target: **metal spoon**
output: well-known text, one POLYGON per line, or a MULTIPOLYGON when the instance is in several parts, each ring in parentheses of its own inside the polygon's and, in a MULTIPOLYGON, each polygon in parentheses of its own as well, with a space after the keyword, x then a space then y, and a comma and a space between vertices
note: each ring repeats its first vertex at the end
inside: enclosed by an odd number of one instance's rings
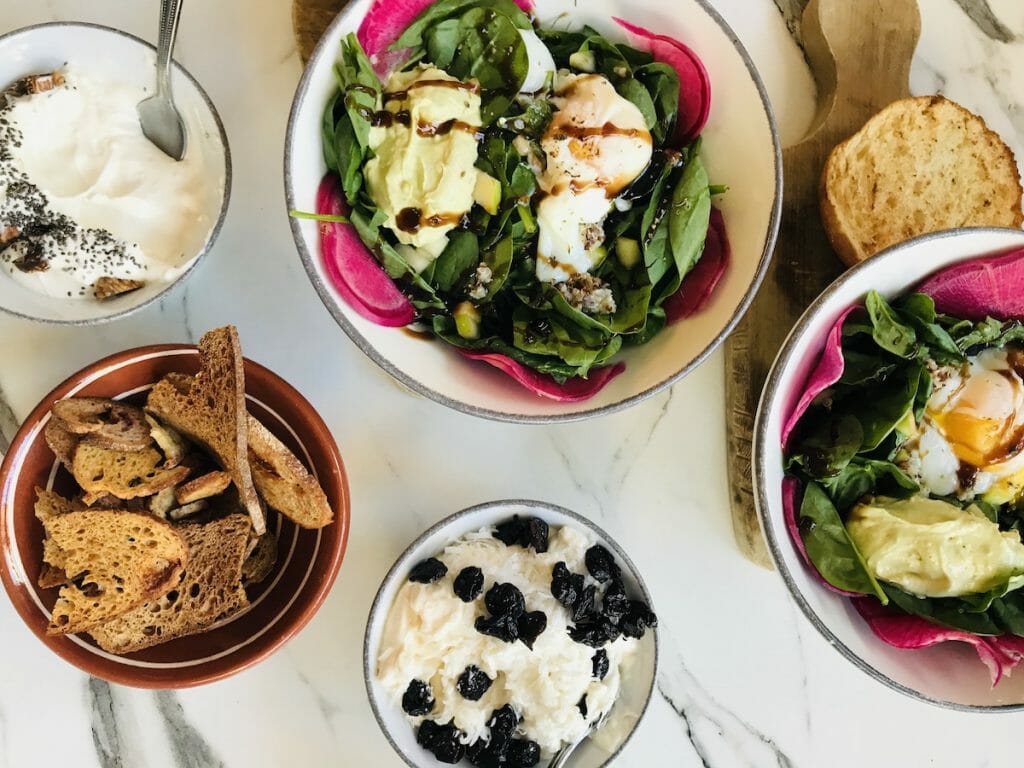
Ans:
POLYGON ((156 94, 140 102, 137 107, 143 134, 165 154, 179 161, 185 157, 187 142, 187 134, 184 122, 173 101, 170 73, 170 65, 179 22, 182 0, 161 0, 158 45, 156 61, 156 94))
POLYGON ((567 745, 556 753, 549 764, 548 768, 564 768, 572 755, 580 746, 586 740, 597 730, 603 726, 606 721, 611 710, 609 709, 604 712, 597 720, 593 722, 585 733, 578 739, 574 742, 567 745))

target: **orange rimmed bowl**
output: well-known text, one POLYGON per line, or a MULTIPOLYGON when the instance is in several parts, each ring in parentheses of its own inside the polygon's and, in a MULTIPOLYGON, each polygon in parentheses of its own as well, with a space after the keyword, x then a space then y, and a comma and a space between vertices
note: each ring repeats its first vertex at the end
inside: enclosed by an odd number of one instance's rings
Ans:
POLYGON ((169 372, 195 373, 199 368, 198 351, 193 345, 169 344, 132 349, 101 360, 76 373, 43 398, 19 429, 0 468, 0 579, 24 623, 57 655, 89 674, 119 684, 145 688, 179 688, 197 686, 228 677, 267 658, 306 625, 324 601, 336 577, 345 552, 350 522, 350 497, 343 462, 329 430, 311 404, 292 386, 261 365, 245 359, 245 386, 248 409, 297 455, 319 480, 336 515, 332 524, 320 530, 303 530, 277 514, 272 514, 267 526, 278 535, 278 560, 271 575, 249 590, 250 608, 205 632, 121 657, 102 651, 87 635, 47 636, 46 627, 58 590, 38 588, 37 580, 42 564, 43 528, 34 515, 35 486, 70 492, 74 483, 45 443, 43 433, 53 402, 69 396, 93 396, 123 399, 142 395, 157 381, 169 372))

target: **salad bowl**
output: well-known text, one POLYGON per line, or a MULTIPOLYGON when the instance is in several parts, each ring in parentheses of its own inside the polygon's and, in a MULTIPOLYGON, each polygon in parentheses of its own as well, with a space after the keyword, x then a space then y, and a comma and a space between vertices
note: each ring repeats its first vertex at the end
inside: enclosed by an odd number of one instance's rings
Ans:
MULTIPOLYGON (((412 391, 465 413, 501 421, 536 423, 577 420, 625 409, 668 387, 702 363, 738 322, 757 290, 771 254, 781 210, 781 152, 774 120, 762 83, 746 51, 719 15, 704 0, 685 0, 670 9, 656 0, 628 3, 606 0, 582 4, 561 0, 538 0, 532 12, 541 28, 576 29, 588 24, 610 40, 626 43, 628 36, 612 19, 619 17, 634 25, 668 35, 690 47, 706 68, 711 91, 710 110, 701 138, 700 154, 712 183, 729 187, 713 201, 722 214, 730 253, 728 267, 700 311, 668 326, 649 342, 618 353, 610 362, 624 365, 625 371, 585 398, 542 397, 483 362, 467 359, 445 344, 425 341, 422 334, 376 324, 355 310, 338 289, 322 257, 319 222, 292 217, 291 226, 299 255, 324 305, 353 342, 378 365, 412 391)), ((327 169, 321 142, 325 107, 339 87, 333 71, 347 36, 359 30, 374 0, 355 0, 340 13, 317 46, 296 93, 288 125, 284 167, 288 210, 308 212, 318 211, 318 188, 327 169)))
POLYGON ((870 677, 912 698, 955 709, 975 711, 1004 711, 1024 708, 1024 675, 1008 673, 1019 656, 1014 635, 1006 635, 1014 643, 1011 653, 997 661, 988 654, 989 669, 978 660, 986 657, 985 639, 930 624, 922 625, 898 638, 889 632, 885 642, 868 625, 886 612, 870 614, 863 601, 878 606, 874 598, 844 596, 829 588, 798 550, 786 521, 784 440, 801 408, 797 403, 808 396, 813 374, 820 373, 819 361, 839 320, 873 290, 889 301, 909 292, 939 270, 984 257, 995 257, 1024 248, 1024 232, 1015 229, 965 228, 926 235, 891 248, 846 272, 820 295, 798 321, 783 346, 769 374, 755 420, 753 472, 757 508, 771 556, 789 592, 808 620, 833 648, 870 677))
MULTIPOLYGON (((561 507, 533 500, 501 500, 481 504, 456 512, 425 531, 402 552, 386 575, 372 604, 365 633, 363 655, 364 676, 370 704, 377 722, 389 743, 407 765, 417 767, 439 765, 417 742, 416 733, 403 712, 391 699, 376 674, 377 661, 384 638, 389 612, 412 567, 467 534, 505 522, 514 515, 539 518, 551 526, 566 526, 584 531, 610 551, 621 566, 625 588, 656 609, 638 569, 619 545, 600 528, 582 515, 561 507)), ((640 639, 636 654, 622 668, 623 679, 618 698, 601 726, 573 752, 569 763, 576 768, 600 768, 612 763, 631 739, 650 702, 657 673, 659 644, 657 629, 651 629, 640 639)))

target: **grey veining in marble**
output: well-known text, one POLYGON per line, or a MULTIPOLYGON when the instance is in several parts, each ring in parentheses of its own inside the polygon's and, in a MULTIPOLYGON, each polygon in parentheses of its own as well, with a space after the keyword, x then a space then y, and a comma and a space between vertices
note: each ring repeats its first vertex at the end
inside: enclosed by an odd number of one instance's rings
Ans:
POLYGON ((217 756, 198 730, 185 718, 183 709, 175 694, 169 691, 158 691, 154 694, 158 711, 164 722, 174 759, 174 764, 179 768, 220 768, 226 764, 217 756))
POLYGON ((1003 23, 994 12, 987 0, 956 0, 957 3, 972 22, 986 35, 992 39, 1002 43, 1011 43, 1018 39, 1018 35, 1003 23))
POLYGON ((97 678, 89 677, 87 683, 87 696, 91 718, 91 732, 97 758, 101 768, 125 768, 124 757, 124 748, 119 727, 111 685, 97 678))

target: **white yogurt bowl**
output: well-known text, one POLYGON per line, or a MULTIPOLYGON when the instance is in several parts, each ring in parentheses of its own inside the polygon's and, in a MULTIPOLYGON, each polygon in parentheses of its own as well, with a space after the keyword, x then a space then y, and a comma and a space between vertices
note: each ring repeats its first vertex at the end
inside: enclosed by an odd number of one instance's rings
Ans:
POLYGON ((916 699, 956 709, 976 711, 1018 710, 1024 708, 1024 674, 1020 669, 993 688, 988 670, 971 647, 961 642, 947 642, 927 649, 903 650, 891 647, 875 636, 847 598, 827 590, 798 554, 786 527, 782 500, 783 454, 780 438, 785 417, 791 412, 821 352, 826 335, 844 310, 863 301, 866 294, 874 288, 889 300, 912 289, 930 274, 951 264, 1024 247, 1024 231, 1008 229, 967 228, 926 235, 891 248, 845 273, 819 296, 798 321, 781 350, 768 377, 756 418, 753 449, 754 486, 758 512, 773 560, 794 600, 810 622, 838 652, 874 679, 916 699))
MULTIPOLYGON (((366 688, 374 715, 387 740, 406 764, 415 768, 433 768, 440 765, 431 754, 417 744, 415 730, 399 706, 393 702, 377 678, 376 667, 383 634, 390 609, 398 592, 405 583, 412 566, 427 558, 436 556, 447 545, 468 533, 506 521, 515 515, 541 518, 551 526, 569 526, 587 531, 612 553, 621 569, 626 592, 644 601, 657 613, 657 606, 652 604, 650 595, 637 569, 622 549, 600 528, 585 518, 567 509, 535 501, 523 500, 502 500, 479 505, 460 511, 441 521, 422 534, 401 554, 386 576, 373 602, 365 634, 363 663, 366 688)), ((658 637, 656 628, 646 631, 624 672, 619 696, 598 738, 587 739, 574 753, 570 764, 575 768, 596 768, 610 764, 626 745, 647 708, 653 691, 658 661, 658 637)))
MULTIPOLYGON (((729 192, 714 201, 723 214, 732 249, 731 264, 704 310, 667 328, 649 343, 615 356, 626 363, 626 370, 590 400, 570 404, 538 397, 484 363, 464 360, 444 342, 427 343, 397 329, 377 326, 355 313, 331 284, 323 267, 316 222, 291 220, 293 235, 305 268, 327 309, 356 345, 376 363, 410 389, 445 405, 473 415, 504 421, 540 423, 576 420, 624 409, 670 386, 695 368, 724 340, 748 307, 766 270, 778 228, 782 190, 781 150, 770 104, 754 65, 731 29, 705 0, 587 0, 535 0, 535 13, 542 26, 577 27, 588 24, 615 40, 625 40, 624 32, 611 20, 613 16, 682 41, 699 55, 711 79, 711 111, 703 136, 702 158, 713 181, 730 185, 729 192)), ((286 137, 285 176, 288 209, 314 212, 317 188, 326 171, 321 146, 321 121, 328 99, 337 87, 333 69, 340 53, 340 41, 360 26, 372 0, 351 0, 327 30, 311 58, 295 96, 286 137)))
MULTIPOLYGON (((231 162, 226 134, 214 106, 199 84, 183 67, 175 62, 172 73, 172 84, 175 101, 189 129, 188 153, 199 153, 206 176, 202 189, 198 190, 199 208, 207 225, 198 229, 188 240, 183 256, 172 277, 166 281, 151 281, 138 290, 101 302, 91 298, 77 299, 50 297, 19 284, 4 269, 0 275, 0 310, 32 320, 65 324, 85 325, 121 317, 154 301, 187 276, 211 246, 219 231, 227 211, 231 182, 231 162)), ((57 22, 23 28, 0 36, 0 89, 23 77, 69 67, 92 78, 153 90, 155 79, 155 49, 145 41, 115 29, 85 23, 57 22)))

